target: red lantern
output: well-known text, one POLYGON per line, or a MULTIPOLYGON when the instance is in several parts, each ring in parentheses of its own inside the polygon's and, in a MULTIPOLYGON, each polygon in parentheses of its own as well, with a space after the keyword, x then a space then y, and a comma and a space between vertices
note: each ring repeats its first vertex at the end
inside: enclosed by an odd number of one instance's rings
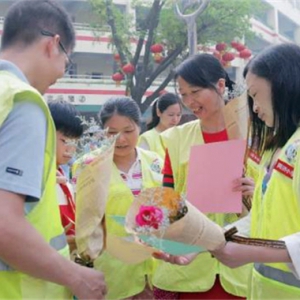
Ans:
POLYGON ((134 73, 135 69, 135 67, 130 63, 128 63, 122 67, 122 70, 125 72, 123 73, 130 74, 134 73))
POLYGON ((162 56, 158 56, 160 57, 154 57, 154 61, 159 64, 160 63, 164 60, 164 57, 162 56))
POLYGON ((247 49, 245 49, 241 51, 240 52, 239 54, 240 58, 247 59, 251 57, 252 55, 252 54, 251 50, 250 50, 246 48, 247 49))
POLYGON ((231 44, 232 48, 236 49, 237 46, 240 45, 237 41, 232 41, 231 44))
POLYGON ((160 91, 159 94, 159 95, 163 95, 167 93, 168 92, 164 89, 160 91))
POLYGON ((222 55, 222 60, 226 62, 229 62, 235 59, 235 55, 234 54, 230 52, 226 52, 226 53, 222 55))
POLYGON ((238 43, 235 48, 236 50, 240 52, 244 50, 246 47, 242 44, 238 43))
POLYGON ((161 51, 162 53, 164 49, 162 44, 154 44, 150 47, 150 51, 153 53, 154 53, 154 59, 155 61, 159 58, 161 57, 161 51))
POLYGON ((124 79, 124 75, 122 73, 118 72, 112 75, 112 79, 116 82, 116 86, 120 86, 121 81, 124 79))
POLYGON ((227 46, 227 44, 225 43, 217 43, 215 47, 217 51, 221 52, 225 50, 227 46))
POLYGON ((117 52, 116 55, 115 53, 113 57, 116 62, 119 62, 120 60, 120 56, 117 52))
POLYGON ((230 66, 230 62, 225 61, 221 59, 220 61, 223 67, 226 68, 230 66))

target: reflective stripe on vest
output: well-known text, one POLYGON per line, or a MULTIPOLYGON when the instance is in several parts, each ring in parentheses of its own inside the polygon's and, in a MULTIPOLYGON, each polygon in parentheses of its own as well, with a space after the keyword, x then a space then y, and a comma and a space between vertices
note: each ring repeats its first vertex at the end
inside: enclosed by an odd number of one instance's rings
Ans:
POLYGON ((297 280, 295 276, 291 273, 278 269, 262 264, 258 263, 255 263, 254 266, 255 270, 260 274, 265 277, 270 279, 287 285, 292 286, 299 288, 300 288, 300 280, 297 280))
MULTIPOLYGON (((56 250, 58 251, 61 250, 67 246, 67 242, 65 234, 64 233, 51 239, 49 244, 56 250)), ((7 264, 1 260, 0 261, 0 271, 13 271, 14 269, 7 264)))

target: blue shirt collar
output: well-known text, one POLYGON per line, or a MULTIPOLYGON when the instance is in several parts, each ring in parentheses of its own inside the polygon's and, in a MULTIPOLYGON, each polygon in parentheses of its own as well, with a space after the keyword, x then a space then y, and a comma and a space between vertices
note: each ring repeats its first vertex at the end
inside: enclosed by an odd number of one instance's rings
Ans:
POLYGON ((29 84, 29 83, 23 72, 14 64, 12 62, 5 60, 0 60, 0 70, 2 70, 7 71, 12 73, 16 76, 21 80, 24 82, 29 84))

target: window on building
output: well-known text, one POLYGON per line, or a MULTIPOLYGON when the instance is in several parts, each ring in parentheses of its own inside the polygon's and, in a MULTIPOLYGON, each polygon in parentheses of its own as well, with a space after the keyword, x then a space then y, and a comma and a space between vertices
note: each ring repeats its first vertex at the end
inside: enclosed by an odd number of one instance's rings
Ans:
POLYGON ((146 18, 150 10, 150 8, 149 7, 141 6, 137 6, 136 9, 136 30, 139 31, 144 29, 146 24, 145 25, 146 18))

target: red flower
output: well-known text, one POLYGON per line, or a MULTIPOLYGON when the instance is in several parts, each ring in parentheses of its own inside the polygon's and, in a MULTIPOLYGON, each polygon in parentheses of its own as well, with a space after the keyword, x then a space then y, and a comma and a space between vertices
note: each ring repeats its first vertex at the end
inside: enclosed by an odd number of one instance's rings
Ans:
POLYGON ((163 213, 161 209, 153 206, 147 206, 141 205, 139 211, 139 212, 136 216, 136 223, 140 226, 147 226, 155 228, 153 229, 158 229, 160 224, 162 223, 163 217, 163 213))

